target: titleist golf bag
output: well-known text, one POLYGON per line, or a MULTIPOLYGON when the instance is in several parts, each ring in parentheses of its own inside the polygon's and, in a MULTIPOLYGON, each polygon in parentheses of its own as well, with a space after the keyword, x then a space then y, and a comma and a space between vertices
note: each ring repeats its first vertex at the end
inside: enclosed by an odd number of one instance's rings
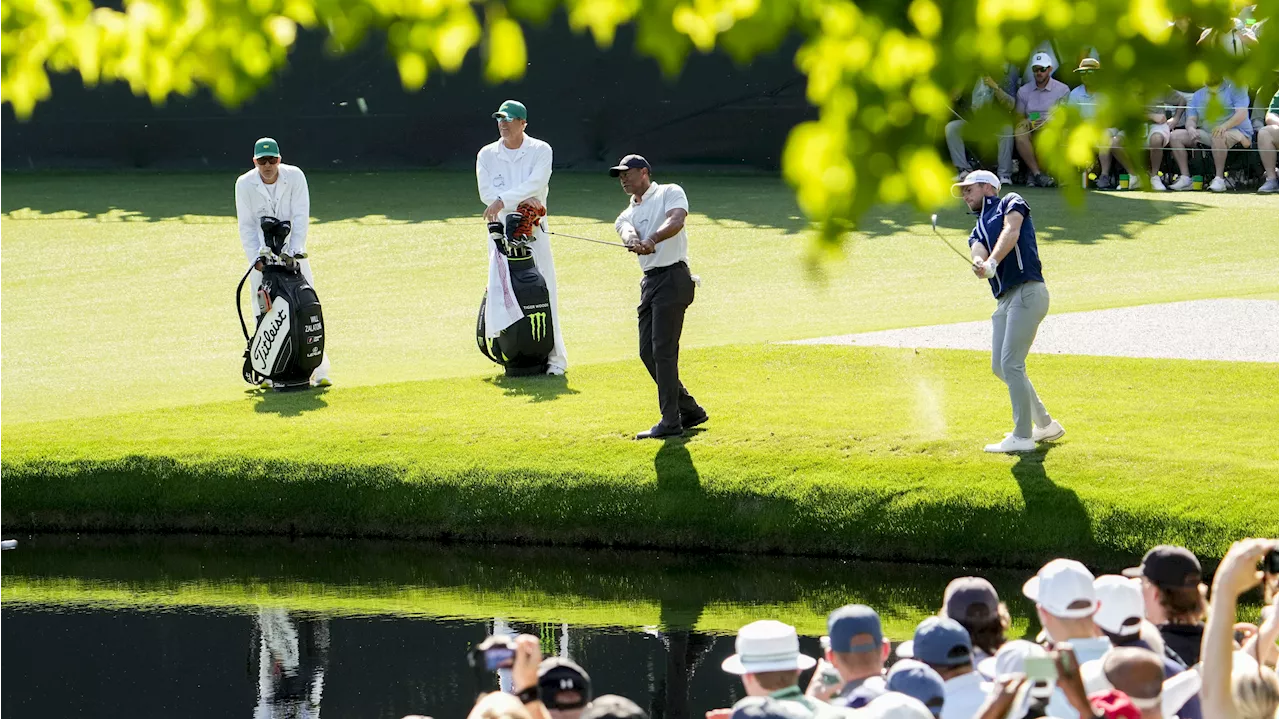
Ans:
POLYGON ((487 290, 482 300, 477 321, 476 338, 480 351, 492 361, 504 367, 507 376, 520 376, 546 373, 550 354, 554 348, 554 331, 549 292, 545 279, 537 267, 529 243, 535 240, 532 228, 538 217, 526 211, 509 215, 505 223, 491 222, 488 226, 490 237, 506 260, 515 297, 523 311, 524 317, 503 330, 495 339, 486 337, 485 312, 487 290))
POLYGON ((261 225, 269 252, 260 257, 243 276, 236 290, 236 308, 247 344, 244 356, 242 375, 248 383, 258 385, 269 378, 275 390, 297 389, 309 386, 310 376, 323 360, 325 335, 322 311, 317 294, 303 275, 297 261, 306 255, 291 256, 283 253, 284 242, 291 230, 290 222, 264 216, 261 225), (256 295, 257 322, 255 331, 251 336, 244 321, 239 299, 245 283, 254 268, 262 272, 262 284, 256 295))

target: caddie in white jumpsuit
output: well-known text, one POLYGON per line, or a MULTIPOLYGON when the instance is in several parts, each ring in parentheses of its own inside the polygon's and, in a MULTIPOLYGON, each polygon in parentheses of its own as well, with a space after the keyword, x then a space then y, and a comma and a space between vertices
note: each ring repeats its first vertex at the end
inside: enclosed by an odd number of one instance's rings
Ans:
MULTIPOLYGON (((299 167, 282 163, 278 144, 274 139, 265 137, 255 142, 253 153, 254 168, 238 177, 235 184, 235 198, 240 237, 247 261, 253 263, 263 254, 268 252, 261 228, 261 218, 267 216, 291 223, 291 230, 284 249, 285 253, 294 256, 305 253, 309 221, 309 191, 305 175, 299 167)), ((329 359, 326 351, 321 363, 312 373, 311 383, 316 386, 329 386, 329 359)), ((298 261, 303 276, 314 288, 314 283, 308 259, 303 258, 298 261)), ((255 297, 262 281, 262 274, 255 269, 250 276, 252 293, 255 297)))
MULTIPOLYGON (((482 148, 477 154, 476 173, 480 199, 487 206, 484 212, 486 222, 505 222, 506 215, 515 213, 522 201, 545 207, 552 170, 552 149, 549 144, 525 134, 527 111, 523 103, 507 99, 492 116, 497 120, 500 139, 482 148)), ((485 309, 486 332, 490 339, 524 317, 511 285, 506 260, 490 242, 488 294, 485 309)), ((548 374, 563 375, 568 367, 558 309, 556 272, 544 220, 534 231, 535 240, 530 245, 535 262, 547 285, 554 333, 554 348, 548 359, 548 374)))

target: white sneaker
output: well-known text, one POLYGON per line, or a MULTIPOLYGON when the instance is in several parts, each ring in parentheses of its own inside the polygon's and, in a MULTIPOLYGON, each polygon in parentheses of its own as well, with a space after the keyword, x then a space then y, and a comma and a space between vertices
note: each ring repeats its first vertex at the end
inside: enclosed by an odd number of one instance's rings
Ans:
POLYGON ((327 377, 323 377, 317 378, 311 382, 313 387, 329 387, 333 384, 331 380, 327 377))
POLYGON ((1149 177, 1151 189, 1155 191, 1167 191, 1167 189, 1159 175, 1149 177))
POLYGON ((1141 181, 1140 176, 1134 175, 1130 175, 1129 185, 1128 190, 1138 190, 1142 189, 1141 181))
POLYGON ((1017 437, 1013 435, 1008 435, 1000 443, 987 445, 984 447, 984 451, 990 453, 1008 453, 1031 452, 1036 450, 1036 444, 1033 439, 1017 437))
POLYGON ((1257 191, 1259 193, 1277 193, 1280 189, 1280 181, 1276 178, 1268 178, 1257 191))
POLYGON ((1193 185, 1192 177, 1183 175, 1171 186, 1168 188, 1174 191, 1185 191, 1191 189, 1193 185))
POLYGON ((1046 442, 1055 441, 1065 435, 1065 430, 1058 421, 1052 420, 1048 425, 1042 428, 1037 427, 1033 428, 1032 439, 1035 442, 1046 442))
POLYGON ((1005 185, 1012 185, 1013 181, 1011 175, 1006 174, 999 176, 999 180, 1002 186, 1005 185))
POLYGON ((546 372, 547 375, 562 376, 564 375, 566 371, 565 368, 553 366, 549 366, 546 372))
POLYGON ((1208 189, 1213 192, 1217 192, 1218 193, 1226 191, 1227 187, 1226 180, 1222 177, 1215 177, 1210 184, 1208 189))

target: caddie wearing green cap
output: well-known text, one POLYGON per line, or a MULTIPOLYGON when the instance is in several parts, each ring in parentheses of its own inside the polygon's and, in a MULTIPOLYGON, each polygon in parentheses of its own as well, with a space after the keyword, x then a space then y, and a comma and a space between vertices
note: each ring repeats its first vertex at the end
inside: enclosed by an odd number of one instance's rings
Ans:
MULTIPOLYGON (((261 225, 263 216, 291 222, 291 230, 283 252, 297 258, 302 274, 311 285, 315 286, 306 250, 309 220, 309 192, 306 177, 299 167, 282 163, 279 145, 274 138, 263 137, 254 142, 252 157, 253 168, 238 177, 235 184, 235 199, 240 237, 247 260, 252 263, 268 252, 261 225)), ((313 372, 311 381, 314 386, 329 386, 329 358, 326 351, 321 363, 313 372)), ((262 281, 262 274, 255 269, 251 274, 252 292, 256 296, 262 281)))
MULTIPOLYGON (((515 100, 505 100, 492 115, 500 136, 498 140, 483 147, 477 154, 476 173, 480 199, 486 206, 483 215, 486 222, 502 222, 523 203, 545 210, 552 170, 553 151, 549 144, 526 134, 528 112, 524 104, 515 100)), ((485 308, 486 333, 492 338, 524 317, 520 304, 514 301, 514 292, 504 259, 492 244, 488 242, 490 255, 488 292, 485 308)), ((554 348, 548 359, 547 374, 563 375, 568 367, 558 310, 556 276, 544 218, 534 229, 535 240, 530 245, 536 265, 545 280, 548 289, 554 337, 554 348)))

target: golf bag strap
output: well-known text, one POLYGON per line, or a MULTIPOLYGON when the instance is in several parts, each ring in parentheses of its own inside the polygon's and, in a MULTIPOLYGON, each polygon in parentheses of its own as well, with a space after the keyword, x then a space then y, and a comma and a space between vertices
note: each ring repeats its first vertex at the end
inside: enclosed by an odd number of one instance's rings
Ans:
POLYGON ((235 305, 239 321, 242 328, 242 332, 246 340, 251 338, 244 320, 240 299, 244 285, 252 271, 256 268, 257 261, 249 265, 249 267, 238 283, 235 295, 235 305))

